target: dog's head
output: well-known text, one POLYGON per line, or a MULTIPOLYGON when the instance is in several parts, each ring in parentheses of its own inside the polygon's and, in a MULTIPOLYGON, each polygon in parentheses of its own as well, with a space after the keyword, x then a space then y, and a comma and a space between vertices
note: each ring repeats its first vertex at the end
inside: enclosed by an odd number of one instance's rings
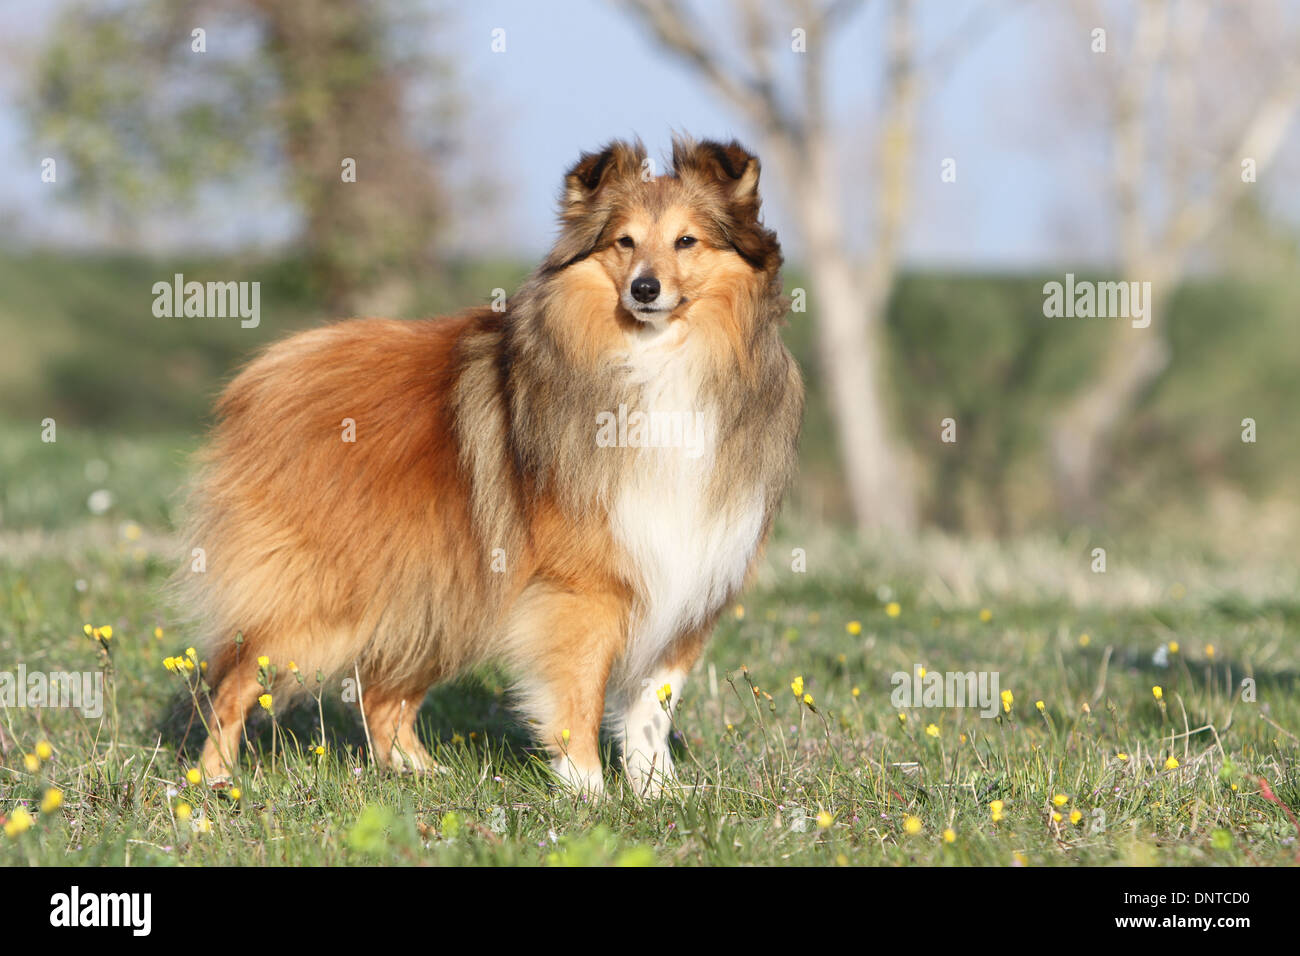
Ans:
POLYGON ((553 271, 589 260, 599 265, 612 285, 622 311, 639 322, 657 327, 681 315, 692 302, 712 294, 740 273, 771 280, 781 265, 781 253, 775 235, 759 223, 759 160, 737 143, 674 141, 671 172, 657 177, 641 143, 614 142, 598 153, 584 154, 566 176, 561 206, 562 233, 546 264, 553 271))

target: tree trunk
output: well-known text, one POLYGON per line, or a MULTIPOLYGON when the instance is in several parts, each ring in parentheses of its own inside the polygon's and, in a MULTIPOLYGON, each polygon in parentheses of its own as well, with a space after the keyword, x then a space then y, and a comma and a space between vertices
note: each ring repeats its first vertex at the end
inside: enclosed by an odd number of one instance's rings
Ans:
POLYGON ((884 529, 905 534, 915 530, 916 521, 914 495, 906 475, 905 456, 890 434, 882 373, 881 315, 868 313, 870 308, 853 280, 854 270, 841 253, 811 250, 810 272, 816 297, 819 354, 846 485, 858 528, 868 530, 884 529))
POLYGON ((916 528, 915 499, 906 472, 906 455, 891 436, 888 409, 884 400, 882 324, 893 268, 886 268, 866 277, 851 259, 838 216, 829 151, 823 143, 808 144, 807 166, 801 179, 798 170, 791 170, 791 181, 803 183, 796 200, 815 300, 818 351, 845 482, 857 526, 863 530, 887 530, 907 535, 916 528))
POLYGON ((1169 349, 1160 330, 1158 310, 1151 304, 1151 324, 1146 328, 1132 328, 1124 319, 1092 321, 1123 321, 1125 325, 1112 331, 1101 371, 1095 380, 1068 404, 1056 420, 1051 434, 1051 448, 1059 505, 1063 515, 1072 520, 1084 520, 1094 517, 1097 509, 1098 481, 1107 463, 1107 450, 1115 431, 1125 416, 1136 407, 1143 393, 1165 369, 1169 360, 1169 349))

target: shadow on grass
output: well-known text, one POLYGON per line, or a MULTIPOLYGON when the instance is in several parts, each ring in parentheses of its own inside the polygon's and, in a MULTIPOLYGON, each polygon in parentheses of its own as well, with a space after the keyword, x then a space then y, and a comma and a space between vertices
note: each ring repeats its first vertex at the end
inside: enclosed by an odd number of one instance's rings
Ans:
MULTIPOLYGON (((510 706, 495 675, 470 675, 432 689, 422 704, 417 721, 417 735, 437 761, 443 748, 467 745, 487 751, 506 766, 531 764, 536 747, 510 706)), ((346 754, 360 766, 366 766, 368 741, 358 704, 345 701, 339 684, 327 684, 318 706, 315 696, 300 695, 284 713, 277 715, 281 747, 308 749, 322 743, 336 755, 346 754)), ((206 737, 207 707, 201 718, 189 696, 183 692, 175 695, 153 726, 165 746, 173 750, 184 763, 196 763, 206 737)), ((255 706, 246 723, 245 756, 251 743, 254 750, 269 754, 274 739, 271 716, 255 706)))

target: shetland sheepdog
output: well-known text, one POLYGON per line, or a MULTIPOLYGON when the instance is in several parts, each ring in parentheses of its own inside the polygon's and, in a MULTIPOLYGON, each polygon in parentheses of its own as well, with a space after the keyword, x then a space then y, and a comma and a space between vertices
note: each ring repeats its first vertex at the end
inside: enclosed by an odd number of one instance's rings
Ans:
POLYGON ((617 740, 629 782, 639 794, 654 792, 674 778, 669 739, 672 708, 717 619, 753 568, 794 469, 803 408, 802 376, 779 334, 789 303, 781 290, 779 241, 760 221, 759 160, 738 144, 676 140, 669 173, 654 177, 641 144, 620 142, 581 157, 564 178, 556 245, 503 309, 486 307, 427 321, 352 320, 297 334, 269 347, 231 382, 217 402, 217 422, 200 458, 188 508, 187 545, 203 549, 205 570, 179 573, 201 632, 212 704, 201 768, 211 782, 225 778, 236 765, 246 714, 269 688, 278 706, 300 686, 290 673, 358 676, 363 714, 376 762, 395 771, 425 772, 437 769, 414 729, 426 690, 482 662, 497 662, 513 675, 515 699, 560 780, 581 791, 603 788, 599 735, 604 725, 617 740))

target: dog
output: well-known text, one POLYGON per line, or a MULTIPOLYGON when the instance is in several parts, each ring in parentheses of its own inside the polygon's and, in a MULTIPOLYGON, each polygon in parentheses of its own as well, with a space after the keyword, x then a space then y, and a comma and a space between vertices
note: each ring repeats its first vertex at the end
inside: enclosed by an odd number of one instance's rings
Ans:
POLYGON ((377 764, 404 773, 437 769, 414 730, 427 689, 485 661, 502 664, 513 677, 513 697, 561 781, 582 792, 603 789, 599 734, 604 725, 618 741, 627 778, 638 794, 653 794, 674 780, 669 740, 672 708, 714 625, 753 569, 794 471, 804 400, 801 372, 779 335, 790 302, 782 293, 778 237, 760 222, 759 160, 739 144, 677 139, 669 173, 653 176, 642 144, 619 141, 581 157, 564 178, 558 238, 547 257, 502 310, 487 306, 432 320, 355 319, 302 332, 274 344, 244 368, 222 392, 189 498, 186 541, 203 555, 203 573, 181 569, 181 583, 200 630, 210 692, 209 734, 200 761, 208 781, 225 780, 236 766, 245 716, 269 689, 278 705, 300 685, 289 673, 359 676, 361 704, 377 764))

